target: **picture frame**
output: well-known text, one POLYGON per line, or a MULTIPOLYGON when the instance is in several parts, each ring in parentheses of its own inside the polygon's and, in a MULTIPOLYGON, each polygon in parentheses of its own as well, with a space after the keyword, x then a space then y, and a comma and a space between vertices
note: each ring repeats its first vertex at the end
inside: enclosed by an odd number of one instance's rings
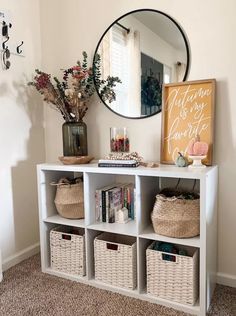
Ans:
POLYGON ((185 156, 187 156, 187 151, 189 143, 197 136, 200 135, 200 140, 207 143, 209 147, 206 159, 202 162, 207 165, 212 165, 213 157, 213 145, 214 123, 215 101, 215 95, 216 79, 207 79, 205 80, 187 81, 178 83, 164 84, 163 87, 162 110, 162 122, 161 145, 161 163, 166 164, 174 164, 179 152, 185 156))

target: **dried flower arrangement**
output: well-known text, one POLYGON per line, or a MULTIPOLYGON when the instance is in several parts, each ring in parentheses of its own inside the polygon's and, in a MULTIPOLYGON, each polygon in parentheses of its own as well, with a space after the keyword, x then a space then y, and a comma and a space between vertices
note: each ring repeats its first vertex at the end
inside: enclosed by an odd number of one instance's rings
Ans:
POLYGON ((63 79, 61 83, 57 77, 53 77, 54 83, 51 79, 51 75, 37 69, 35 70, 36 74, 33 81, 27 84, 33 86, 42 94, 45 102, 52 104, 54 109, 58 110, 62 115, 66 122, 77 122, 82 121, 88 109, 87 105, 90 98, 96 91, 95 84, 101 95, 104 100, 110 103, 116 99, 116 95, 114 89, 117 83, 121 83, 121 80, 117 77, 108 76, 106 80, 101 79, 101 73, 100 69, 101 59, 98 54, 95 56, 93 68, 88 66, 87 60, 88 56, 86 52, 82 52, 83 57, 82 64, 79 60, 76 65, 63 71, 63 79))

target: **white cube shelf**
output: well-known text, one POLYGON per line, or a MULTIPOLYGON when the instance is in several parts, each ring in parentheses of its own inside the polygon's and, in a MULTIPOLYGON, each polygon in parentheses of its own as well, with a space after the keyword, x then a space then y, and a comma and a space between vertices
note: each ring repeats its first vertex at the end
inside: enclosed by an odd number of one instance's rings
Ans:
POLYGON ((215 287, 216 279, 217 249, 217 196, 218 170, 217 166, 210 167, 200 170, 196 170, 167 165, 161 165, 157 168, 147 168, 143 167, 133 168, 100 168, 97 164, 77 165, 47 164, 42 164, 37 167, 38 175, 38 186, 41 254, 42 271, 47 273, 92 285, 98 287, 170 307, 195 315, 205 316, 209 307, 211 298, 215 287), (160 298, 153 297, 147 293, 146 284, 146 250, 153 240, 162 241, 180 245, 198 248, 200 256, 199 263, 199 301, 193 306, 186 305, 160 298), (177 182, 181 178, 181 187, 191 187, 194 180, 197 180, 197 186, 200 192, 200 236, 186 239, 171 238, 155 234, 151 222, 150 215, 155 201, 155 197, 162 187, 169 185, 174 186, 177 182), (103 232, 109 232, 135 237, 137 242, 137 288, 133 290, 128 290, 105 284, 95 280, 94 255, 94 238, 103 232), (85 229, 86 264, 86 276, 78 277, 53 270, 50 265, 50 251, 49 236, 50 230, 59 225, 80 227, 85 229), (136 200, 136 219, 125 224, 110 223, 97 223, 95 219, 95 190, 113 183, 123 183, 131 182, 135 184, 136 200), (49 184, 66 176, 73 177, 83 174, 84 182, 84 196, 85 218, 80 220, 73 220, 62 218, 57 212, 54 204, 55 188, 49 184))

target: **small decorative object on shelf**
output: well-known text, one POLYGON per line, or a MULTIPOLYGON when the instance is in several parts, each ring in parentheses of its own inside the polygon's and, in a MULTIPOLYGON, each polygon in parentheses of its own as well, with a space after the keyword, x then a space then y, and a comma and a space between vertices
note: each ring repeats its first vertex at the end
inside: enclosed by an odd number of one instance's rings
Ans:
POLYGON ((86 124, 82 121, 88 109, 88 103, 95 91, 94 80, 99 88, 104 100, 106 100, 110 103, 116 99, 116 95, 113 89, 116 85, 116 84, 121 82, 118 77, 109 77, 105 80, 99 78, 101 77, 100 64, 100 57, 98 54, 95 60, 93 69, 88 66, 87 57, 87 53, 83 51, 83 62, 78 61, 76 65, 63 71, 63 79, 61 82, 56 76, 51 81, 51 75, 36 69, 36 75, 33 81, 28 84, 35 87, 40 94, 42 94, 45 102, 51 104, 53 108, 59 111, 62 115, 65 121, 62 128, 63 138, 63 156, 87 156, 87 129, 86 124))
POLYGON ((116 210, 115 215, 115 221, 116 223, 120 223, 122 224, 126 223, 130 220, 128 216, 128 209, 125 207, 121 208, 123 209, 116 210))
POLYGON ((208 149, 208 144, 205 142, 200 141, 200 137, 198 134, 190 143, 188 147, 188 154, 192 156, 203 156, 207 155, 208 149))
POLYGON ((193 139, 190 143, 188 147, 188 156, 193 162, 190 166, 189 164, 189 168, 204 168, 206 167, 203 163, 202 165, 202 160, 206 159, 209 145, 205 142, 200 141, 200 137, 198 134, 197 137, 193 139))
POLYGON ((176 160, 175 163, 178 167, 184 167, 188 166, 188 161, 186 157, 180 152, 178 152, 179 155, 176 160))
POLYGON ((87 164, 88 163, 95 158, 91 156, 61 156, 62 157, 58 157, 61 162, 65 165, 83 164, 87 164))
POLYGON ((127 128, 126 127, 120 128, 122 127, 116 128, 118 127, 111 127, 110 130, 110 148, 111 152, 129 152, 130 148, 130 144, 128 136, 127 128))

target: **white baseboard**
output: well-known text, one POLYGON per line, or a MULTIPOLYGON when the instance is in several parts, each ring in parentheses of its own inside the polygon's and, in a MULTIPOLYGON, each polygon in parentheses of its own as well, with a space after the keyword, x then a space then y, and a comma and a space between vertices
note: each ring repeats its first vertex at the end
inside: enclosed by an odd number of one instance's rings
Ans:
POLYGON ((234 287, 236 288, 236 276, 234 275, 227 274, 223 273, 219 273, 218 271, 217 276, 217 283, 223 285, 227 286, 234 287))
POLYGON ((9 257, 4 260, 2 265, 3 267, 3 271, 5 271, 13 266, 30 257, 40 252, 40 247, 39 243, 37 243, 33 245, 26 248, 21 251, 18 252, 12 256, 9 257))

